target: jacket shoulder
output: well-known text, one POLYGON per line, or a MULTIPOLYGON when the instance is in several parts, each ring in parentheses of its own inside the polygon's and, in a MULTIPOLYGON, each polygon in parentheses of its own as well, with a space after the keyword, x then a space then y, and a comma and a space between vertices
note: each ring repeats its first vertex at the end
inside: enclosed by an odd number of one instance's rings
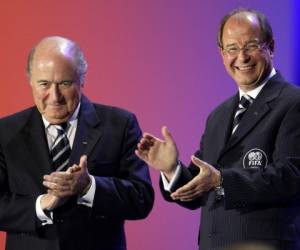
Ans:
POLYGON ((134 126, 135 127, 139 127, 139 125, 136 116, 131 112, 125 109, 113 106, 106 105, 102 104, 93 103, 94 108, 96 113, 98 117, 103 123, 106 127, 115 128, 119 128, 117 129, 134 126))
POLYGON ((29 120, 32 114, 36 109, 35 107, 32 107, 25 110, 7 116, 0 119, 0 142, 2 145, 4 144, 23 129, 29 120))
POLYGON ((281 96, 279 97, 289 99, 291 100, 300 101, 300 90, 299 86, 286 82, 284 82, 284 85, 282 89, 281 96))
POLYGON ((0 118, 0 128, 2 129, 6 129, 18 127, 22 127, 27 121, 36 108, 37 107, 31 107, 26 109, 10 115, 0 118))
POLYGON ((103 104, 93 103, 94 106, 96 111, 100 118, 103 117, 108 118, 106 117, 122 119, 127 119, 131 117, 135 116, 133 113, 125 109, 113 106, 105 105, 103 104))
MULTIPOLYGON (((291 83, 284 81, 279 81, 276 83, 277 87, 281 89, 279 93, 277 101, 282 101, 291 104, 300 102, 300 87, 291 83)), ((233 105, 237 106, 238 102, 238 94, 239 96, 238 92, 236 95, 232 96, 224 101, 220 104, 214 109, 212 111, 209 116, 212 116, 221 112, 223 112, 228 109, 227 108, 233 105)))

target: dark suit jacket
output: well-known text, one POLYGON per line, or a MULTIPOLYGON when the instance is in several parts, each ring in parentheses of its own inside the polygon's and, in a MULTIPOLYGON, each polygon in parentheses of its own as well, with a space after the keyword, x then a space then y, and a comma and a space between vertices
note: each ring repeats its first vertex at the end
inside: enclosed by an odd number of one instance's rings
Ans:
POLYGON ((94 176, 96 181, 96 190, 93 207, 89 208, 83 205, 77 205, 77 197, 73 197, 64 205, 54 211, 54 225, 42 226, 36 215, 35 203, 38 196, 46 192, 42 184, 43 176, 51 172, 49 152, 42 119, 36 107, 31 108, 0 120, 0 230, 7 232, 7 242, 6 249, 10 250, 28 249, 33 250, 54 249, 67 250, 126 249, 124 226, 124 219, 141 219, 146 217, 152 208, 154 195, 147 166, 135 156, 134 151, 141 135, 140 129, 134 115, 126 111, 116 108, 90 103, 83 95, 79 115, 79 120, 71 155, 70 164, 78 163, 81 154, 87 154, 88 158, 87 164, 90 174, 94 176))
MULTIPOLYGON (((299 236, 300 201, 299 197, 300 177, 300 93, 299 89, 285 82, 278 72, 264 87, 243 117, 235 133, 231 136, 233 116, 237 107, 239 98, 238 94, 226 101, 214 110, 208 117, 205 131, 202 138, 200 148, 195 155, 221 170, 225 197, 221 200, 216 199, 215 191, 212 190, 200 198, 191 202, 179 202, 179 204, 191 209, 202 207, 199 245, 201 250, 211 250, 226 246, 234 242, 254 240, 272 242, 281 249, 287 249, 284 245, 294 245, 299 236)), ((175 189, 187 182, 198 173, 199 169, 191 164, 188 169, 184 167, 175 189)), ((165 199, 171 201, 169 194, 162 189, 165 199)))

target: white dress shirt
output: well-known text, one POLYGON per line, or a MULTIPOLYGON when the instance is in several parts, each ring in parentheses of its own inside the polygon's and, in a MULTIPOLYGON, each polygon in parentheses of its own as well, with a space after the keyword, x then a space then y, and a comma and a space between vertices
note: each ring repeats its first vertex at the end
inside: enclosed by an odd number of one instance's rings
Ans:
MULTIPOLYGON (((68 125, 66 133, 70 144, 71 149, 72 149, 76 133, 78 121, 78 115, 80 108, 80 102, 68 122, 68 125)), ((87 193, 83 196, 78 196, 77 203, 85 206, 92 207, 94 199, 96 188, 95 178, 90 175, 91 181, 91 185, 87 193)), ((45 131, 47 139, 49 149, 51 149, 54 142, 58 134, 56 127, 58 125, 53 125, 48 122, 44 116, 41 116, 45 127, 45 131)), ((40 202, 43 195, 40 195, 36 201, 36 213, 38 218, 42 221, 42 225, 53 224, 53 214, 51 211, 50 217, 46 215, 46 213, 42 210, 40 202)))

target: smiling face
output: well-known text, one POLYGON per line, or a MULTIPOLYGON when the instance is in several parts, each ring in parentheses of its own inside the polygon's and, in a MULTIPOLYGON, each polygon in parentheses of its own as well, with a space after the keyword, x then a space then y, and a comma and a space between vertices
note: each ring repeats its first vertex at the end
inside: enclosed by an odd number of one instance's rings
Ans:
POLYGON ((76 62, 72 56, 58 52, 52 49, 47 50, 47 43, 46 46, 41 48, 37 46, 32 63, 31 75, 30 79, 34 101, 39 111, 46 119, 46 120, 52 124, 59 124, 68 120, 75 110, 80 100, 81 94, 81 87, 77 70, 76 62))
POLYGON ((225 67, 230 76, 234 79, 237 84, 242 90, 247 91, 251 90, 259 86, 262 82, 270 73, 272 68, 273 44, 265 44, 262 38, 261 29, 258 20, 254 14, 247 12, 241 12, 229 18, 225 24, 223 29, 222 42, 222 48, 219 49, 222 56, 225 67), (243 49, 233 55, 227 52, 234 48, 251 48, 257 46, 257 49, 243 49))

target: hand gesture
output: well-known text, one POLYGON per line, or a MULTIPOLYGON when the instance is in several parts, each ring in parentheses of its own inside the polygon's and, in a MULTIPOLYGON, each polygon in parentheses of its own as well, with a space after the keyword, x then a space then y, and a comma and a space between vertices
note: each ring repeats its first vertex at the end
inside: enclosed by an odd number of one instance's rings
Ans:
POLYGON ((67 199, 60 198, 52 194, 48 193, 42 196, 40 201, 41 207, 42 210, 47 211, 51 211, 60 206, 64 204, 66 200, 67 199))
POLYGON ((175 171, 177 164, 178 153, 176 144, 172 137, 171 133, 168 130, 165 126, 161 129, 164 140, 162 140, 150 134, 146 133, 143 136, 137 146, 137 150, 135 152, 138 157, 154 168, 163 172, 168 176, 172 174, 175 171))
POLYGON ((219 171, 209 164, 199 159, 192 155, 191 159, 194 165, 196 165, 200 170, 199 174, 196 176, 189 182, 175 191, 175 192, 171 194, 171 196, 174 200, 187 201, 191 201, 201 196, 206 192, 220 185, 221 177, 220 171, 219 171))
POLYGON ((69 197, 73 195, 84 195, 90 187, 91 183, 90 177, 87 168, 87 156, 81 156, 79 165, 75 164, 71 167, 65 172, 54 172, 49 175, 45 175, 43 185, 47 187, 49 193, 60 198, 64 198, 69 197))

